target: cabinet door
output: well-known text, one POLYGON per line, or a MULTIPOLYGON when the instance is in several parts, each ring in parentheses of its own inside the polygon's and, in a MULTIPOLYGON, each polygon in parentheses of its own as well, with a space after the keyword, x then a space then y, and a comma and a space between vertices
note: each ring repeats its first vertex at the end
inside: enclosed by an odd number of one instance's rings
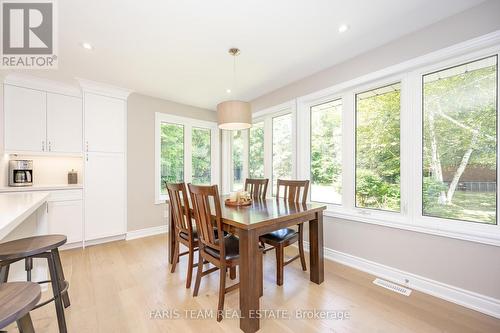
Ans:
POLYGON ((83 205, 82 200, 73 200, 69 201, 59 201, 49 202, 48 213, 48 234, 62 234, 67 236, 67 242, 70 243, 81 242, 83 239, 83 205))
POLYGON ((46 93, 36 90, 7 85, 4 85, 4 109, 5 119, 4 123, 5 129, 5 150, 13 152, 40 152, 46 150, 46 93))
POLYGON ((83 125, 82 100, 79 98, 50 93, 47 93, 47 144, 48 151, 66 153, 81 153, 83 149, 82 141, 83 125))
POLYGON ((125 115, 126 105, 124 100, 123 100, 89 93, 85 93, 84 97, 85 123, 85 150, 91 152, 124 152, 125 132, 125 115))
POLYGON ((89 240, 125 234, 126 230, 125 221, 125 173, 124 154, 120 153, 86 153, 85 178, 84 196, 85 200, 85 240, 89 240))

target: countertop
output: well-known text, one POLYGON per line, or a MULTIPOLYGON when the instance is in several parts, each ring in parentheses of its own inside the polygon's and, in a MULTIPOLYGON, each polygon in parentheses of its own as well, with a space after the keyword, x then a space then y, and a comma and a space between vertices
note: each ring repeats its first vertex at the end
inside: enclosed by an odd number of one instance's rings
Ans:
POLYGON ((0 193, 11 192, 44 191, 62 190, 75 189, 82 189, 84 185, 80 184, 56 184, 52 185, 38 185, 19 187, 0 187, 0 193))
POLYGON ((4 193, 0 193, 0 239, 2 239, 12 231, 28 217, 47 201, 49 194, 48 192, 38 191, 32 191, 30 192, 4 193))

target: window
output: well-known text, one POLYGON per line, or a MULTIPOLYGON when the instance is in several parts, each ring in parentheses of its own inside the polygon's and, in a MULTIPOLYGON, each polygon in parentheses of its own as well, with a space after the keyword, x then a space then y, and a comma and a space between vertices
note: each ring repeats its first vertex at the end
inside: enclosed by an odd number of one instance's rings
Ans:
POLYGON ((264 178, 264 122, 254 123, 249 133, 249 178, 264 178))
POLYGON ((184 182, 184 126, 175 124, 163 123, 161 125, 161 194, 166 194, 166 184, 169 183, 184 182))
POLYGON ((216 123, 187 118, 161 113, 155 113, 155 202, 160 203, 167 199, 166 184, 170 182, 181 182, 197 184, 219 184, 219 131, 216 123))
POLYGON ((244 148, 244 139, 243 137, 245 132, 241 130, 231 132, 232 138, 232 176, 232 186, 231 191, 237 191, 243 189, 243 183, 244 179, 243 172, 243 162, 244 158, 243 154, 244 148))
POLYGON ((272 154, 272 164, 273 172, 272 176, 273 182, 273 195, 276 194, 277 179, 293 179, 293 154, 294 144, 292 139, 293 135, 293 118, 291 113, 272 118, 272 135, 273 141, 272 145, 273 149, 272 154))
POLYGON ((311 107, 310 122, 311 176, 311 201, 337 204, 341 204, 342 196, 341 197, 342 154, 342 100, 338 99, 333 101, 320 104, 311 107))
POLYGON ((355 197, 357 207, 393 211, 400 211, 400 82, 361 93, 356 94, 356 134, 355 197))
POLYGON ((192 183, 199 185, 210 185, 211 181, 211 136, 210 129, 200 128, 192 128, 192 183))
POLYGON ((427 74, 423 76, 423 150, 422 209, 424 215, 436 217, 492 224, 496 224, 497 158, 497 57, 494 56, 427 74))

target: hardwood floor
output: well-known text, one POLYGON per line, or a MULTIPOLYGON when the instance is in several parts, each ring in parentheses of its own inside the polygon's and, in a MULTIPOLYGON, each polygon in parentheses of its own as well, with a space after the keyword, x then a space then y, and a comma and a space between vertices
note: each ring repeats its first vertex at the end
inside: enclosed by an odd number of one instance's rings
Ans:
MULTIPOLYGON (((191 309, 195 315, 217 309, 219 273, 214 273, 202 279, 199 296, 195 298, 191 297, 192 289, 185 289, 186 267, 186 257, 182 257, 176 272, 171 275, 167 262, 167 236, 161 235, 130 241, 122 241, 80 249, 62 251, 61 255, 66 277, 70 283, 71 308, 66 309, 66 318, 69 332, 179 332, 239 332, 239 319, 226 318, 217 324, 215 316, 205 319, 186 319, 184 309, 191 309), (167 319, 167 314, 174 315, 175 308, 181 317, 177 319, 167 319), (151 320, 151 315, 158 317, 151 320)), ((342 320, 262 319, 260 332, 438 332, 500 332, 500 320, 415 291, 408 297, 393 293, 372 284, 374 276, 325 260, 325 282, 319 286, 309 281, 309 272, 303 272, 299 262, 288 265, 285 270, 285 283, 281 288, 275 285, 275 256, 270 252, 264 256, 264 295, 261 299, 261 309, 287 310, 293 318, 296 309, 312 310, 347 311, 350 318, 342 320)), ((32 312, 36 332, 58 332, 54 306, 52 304, 32 312)), ((230 311, 238 308, 238 290, 226 295, 225 309, 230 311)), ((18 332, 13 324, 7 332, 18 332)), ((297 249, 291 248, 288 254, 295 254, 297 249)))

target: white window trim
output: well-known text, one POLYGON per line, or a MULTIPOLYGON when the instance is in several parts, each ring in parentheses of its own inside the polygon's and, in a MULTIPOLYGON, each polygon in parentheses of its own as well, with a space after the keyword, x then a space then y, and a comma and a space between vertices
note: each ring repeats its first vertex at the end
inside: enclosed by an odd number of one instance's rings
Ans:
POLYGON ((173 115, 164 113, 156 112, 155 115, 155 204, 162 204, 168 199, 168 195, 161 194, 160 182, 161 176, 160 162, 161 160, 161 123, 177 124, 184 126, 184 181, 186 184, 192 182, 192 128, 210 129, 211 133, 211 184, 215 184, 219 185, 220 181, 219 174, 220 167, 219 138, 219 130, 216 122, 205 121, 201 120, 173 115))
MULTIPOLYGON (((500 30, 490 34, 407 61, 296 99, 286 103, 254 113, 254 122, 265 121, 265 177, 270 179, 272 185, 272 119, 269 127, 269 121, 288 105, 294 110, 296 129, 293 137, 297 143, 295 154, 295 175, 301 179, 310 179, 309 118, 310 106, 342 96, 343 100, 343 146, 342 205, 328 205, 326 216, 379 225, 486 244, 500 246, 500 219, 497 211, 497 224, 493 225, 422 216, 421 201, 421 118, 420 75, 435 70, 457 65, 461 63, 497 54, 500 59, 500 30), (383 82, 390 83, 401 81, 401 212, 381 212, 370 209, 356 208, 354 204, 354 142, 355 131, 354 104, 355 92, 367 90, 381 86, 383 82), (415 147, 416 152, 412 151, 407 147, 415 147)), ((500 153, 497 146, 497 179, 500 179, 500 153)), ((500 196, 497 189, 497 207, 500 207, 500 196)), ((500 86, 500 76, 497 72, 498 80, 497 90, 500 86)), ((497 131, 500 137, 500 118, 497 131)))

